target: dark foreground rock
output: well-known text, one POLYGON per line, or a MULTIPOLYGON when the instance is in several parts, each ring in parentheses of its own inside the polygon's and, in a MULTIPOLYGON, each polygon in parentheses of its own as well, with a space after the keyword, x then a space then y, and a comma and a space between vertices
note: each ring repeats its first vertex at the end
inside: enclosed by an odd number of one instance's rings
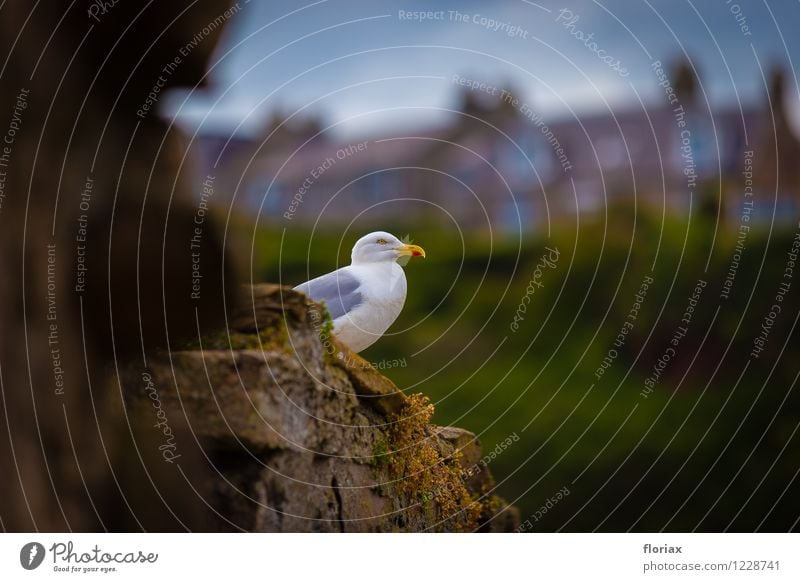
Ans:
POLYGON ((149 359, 145 378, 150 389, 143 391, 141 371, 131 372, 125 398, 131 415, 152 416, 155 397, 164 417, 185 422, 213 470, 199 493, 219 518, 215 527, 222 529, 269 532, 512 531, 518 523, 517 511, 492 494, 493 481, 487 469, 479 463, 481 448, 474 435, 463 429, 430 425, 433 408, 423 395, 404 395, 394 384, 333 338, 322 310, 301 294, 272 284, 247 288, 243 308, 229 320, 231 332, 208 338, 188 349, 149 359))

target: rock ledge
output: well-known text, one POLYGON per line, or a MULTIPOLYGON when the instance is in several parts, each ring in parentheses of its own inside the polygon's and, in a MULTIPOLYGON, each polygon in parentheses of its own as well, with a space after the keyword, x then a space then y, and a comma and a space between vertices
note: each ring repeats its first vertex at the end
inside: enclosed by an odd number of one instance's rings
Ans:
MULTIPOLYGON (((265 284, 245 288, 241 309, 229 319, 230 333, 207 338, 185 350, 148 358, 148 373, 167 418, 180 418, 187 425, 213 468, 203 496, 221 519, 219 529, 270 532, 513 531, 518 523, 517 511, 492 494, 493 481, 488 469, 480 464, 481 447, 474 435, 466 430, 429 424, 434 409, 423 395, 404 395, 391 381, 333 338, 323 310, 300 293, 275 285, 265 284)), ((125 396, 131 414, 152 415, 152 395, 141 389, 141 374, 131 374, 125 396)))

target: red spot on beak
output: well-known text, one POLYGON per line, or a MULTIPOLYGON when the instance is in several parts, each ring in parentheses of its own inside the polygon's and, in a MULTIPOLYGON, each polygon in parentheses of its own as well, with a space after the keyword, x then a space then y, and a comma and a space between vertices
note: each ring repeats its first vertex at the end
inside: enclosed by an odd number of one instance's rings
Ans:
POLYGON ((416 256, 423 256, 421 255, 423 254, 418 251, 413 251, 412 254, 412 256, 418 257, 416 256))

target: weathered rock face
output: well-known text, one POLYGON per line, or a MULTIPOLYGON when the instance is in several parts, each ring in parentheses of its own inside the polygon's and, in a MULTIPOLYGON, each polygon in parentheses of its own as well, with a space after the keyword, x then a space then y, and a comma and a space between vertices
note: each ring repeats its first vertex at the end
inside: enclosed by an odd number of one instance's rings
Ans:
POLYGON ((295 291, 273 285, 248 287, 242 309, 229 320, 231 333, 209 338, 193 348, 148 360, 147 380, 154 388, 143 391, 140 371, 130 373, 126 394, 130 414, 151 417, 155 393, 166 419, 183 418, 213 468, 200 486, 204 498, 219 518, 213 528, 267 532, 510 531, 517 525, 516 511, 491 493, 493 482, 486 468, 478 463, 482 451, 473 434, 461 429, 429 425, 433 408, 422 395, 405 396, 396 386, 332 337, 320 308, 295 291))
POLYGON ((0 290, 0 467, 4 476, 0 498, 0 528, 4 531, 121 531, 190 529, 197 525, 178 507, 183 499, 196 501, 180 490, 170 495, 171 474, 165 474, 166 485, 151 471, 170 467, 131 441, 113 363, 167 345, 168 339, 195 333, 198 318, 203 329, 216 329, 224 318, 226 286, 233 295, 237 278, 224 256, 222 230, 209 216, 202 228, 203 291, 201 299, 192 302, 192 257, 189 242, 197 229, 197 193, 204 187, 187 165, 188 142, 153 109, 138 114, 162 74, 163 89, 201 84, 222 27, 215 26, 187 55, 180 52, 189 39, 229 10, 230 0, 83 3, 50 0, 45 11, 26 0, 4 0, 0 20, 0 54, 4 55, 0 88, 0 133, 8 140, 0 180, 0 260, 4 278, 0 290), (165 76, 163 68, 181 54, 181 64, 165 76), (103 5, 102 13, 92 19, 93 9, 103 5))

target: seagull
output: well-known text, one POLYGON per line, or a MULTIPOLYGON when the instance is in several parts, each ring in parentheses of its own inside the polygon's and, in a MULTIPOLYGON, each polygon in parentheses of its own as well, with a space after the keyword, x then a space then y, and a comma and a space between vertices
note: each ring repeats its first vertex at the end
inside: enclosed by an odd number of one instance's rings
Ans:
POLYGON ((425 251, 420 246, 405 243, 390 233, 378 231, 361 237, 352 248, 350 265, 298 285, 295 290, 302 292, 315 301, 324 303, 332 318, 334 335, 352 350, 359 353, 379 339, 399 315, 405 302, 407 287, 404 271, 397 259, 409 257, 425 256, 425 251))

